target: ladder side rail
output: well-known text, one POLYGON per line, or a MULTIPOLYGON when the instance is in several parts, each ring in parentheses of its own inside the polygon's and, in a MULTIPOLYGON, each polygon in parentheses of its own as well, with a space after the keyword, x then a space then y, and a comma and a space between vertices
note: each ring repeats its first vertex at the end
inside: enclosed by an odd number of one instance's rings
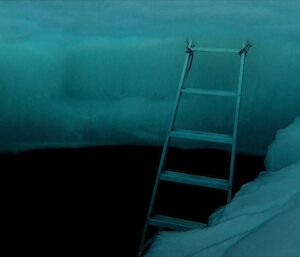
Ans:
MULTIPOLYGON (((160 175, 163 169, 165 162, 166 156, 168 149, 170 141, 170 134, 173 128, 174 124, 177 114, 181 93, 181 90, 185 82, 187 69, 190 58, 190 52, 186 52, 184 63, 179 83, 179 87, 177 93, 175 101, 174 109, 173 109, 171 121, 169 126, 166 138, 164 144, 160 160, 159 166, 155 180, 154 184, 151 198, 147 213, 145 225, 144 227, 140 245, 139 250, 139 255, 141 255, 143 250, 143 246, 144 246, 148 229, 151 216, 154 205, 160 178, 160 175)), ((190 46, 192 42, 188 42, 188 46, 190 46)))
MULTIPOLYGON (((233 178, 234 174, 235 167, 236 151, 237 139, 237 135, 239 122, 240 108, 241 98, 243 79, 244 73, 244 69, 245 57, 246 53, 244 51, 241 55, 240 64, 239 75, 237 93, 237 99, 235 109, 234 125, 233 132, 233 141, 231 153, 230 167, 229 178, 229 188, 227 198, 227 203, 231 201, 232 195, 233 178)), ((243 47, 247 46, 244 42, 243 47)))

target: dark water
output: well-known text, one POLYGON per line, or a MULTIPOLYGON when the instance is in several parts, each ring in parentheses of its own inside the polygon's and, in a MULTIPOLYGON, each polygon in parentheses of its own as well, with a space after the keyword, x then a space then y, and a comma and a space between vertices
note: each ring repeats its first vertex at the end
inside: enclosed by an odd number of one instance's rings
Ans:
MULTIPOLYGON (((112 146, 110 147, 101 147, 74 149, 37 150, 16 154, 10 154, 0 155, 1 168, 5 187, 3 198, 6 206, 2 208, 6 218, 4 223, 7 227, 6 239, 11 245, 12 252, 17 251, 33 254, 74 254, 101 256, 136 256, 140 236, 161 151, 160 147, 128 146, 112 146)), ((224 200, 225 196, 216 191, 162 184, 160 188, 160 194, 155 211, 192 219, 205 221, 210 213, 221 205, 224 200)), ((214 150, 188 150, 172 149, 166 165, 171 168, 195 173, 201 167, 207 172, 219 177, 225 177, 226 173, 222 166, 227 165, 228 156, 226 152, 214 150)), ((244 183, 250 181, 257 176, 258 172, 264 169, 262 157, 256 156, 239 155, 237 159, 237 168, 235 184, 235 191, 244 183)))

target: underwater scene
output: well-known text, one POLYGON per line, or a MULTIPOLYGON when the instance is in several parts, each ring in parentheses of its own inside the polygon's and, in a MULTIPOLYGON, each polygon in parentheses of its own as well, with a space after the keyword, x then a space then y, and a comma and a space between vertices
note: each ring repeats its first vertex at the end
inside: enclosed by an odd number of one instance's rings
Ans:
POLYGON ((298 241, 300 232, 300 0, 175 0, 0 0, 0 160, 4 186, 5 240, 12 254, 71 254, 107 256, 187 257, 300 256, 298 241))

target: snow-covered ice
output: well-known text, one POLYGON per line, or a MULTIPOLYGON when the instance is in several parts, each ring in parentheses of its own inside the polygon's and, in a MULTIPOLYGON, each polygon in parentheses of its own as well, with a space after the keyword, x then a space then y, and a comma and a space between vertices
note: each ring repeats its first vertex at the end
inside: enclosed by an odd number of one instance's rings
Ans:
POLYGON ((274 141, 270 146, 266 158, 265 163, 267 170, 271 171, 280 169, 287 166, 300 160, 300 135, 299 131, 300 123, 300 117, 298 117, 291 125, 286 128, 279 131, 278 132, 274 141))
POLYGON ((236 257, 260 257, 264 256, 273 257, 280 257, 284 256, 291 257, 300 257, 300 247, 299 243, 300 233, 300 205, 296 205, 277 215, 262 225, 244 238, 243 238, 236 244, 229 248, 225 254, 225 256, 236 257))

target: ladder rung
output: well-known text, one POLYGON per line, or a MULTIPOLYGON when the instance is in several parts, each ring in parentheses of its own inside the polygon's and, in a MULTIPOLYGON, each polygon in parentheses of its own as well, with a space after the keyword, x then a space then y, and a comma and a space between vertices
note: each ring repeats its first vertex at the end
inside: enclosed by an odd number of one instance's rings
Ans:
POLYGON ((150 225, 159 227, 172 229, 182 231, 197 228, 205 228, 207 225, 203 223, 191 221, 183 219, 165 216, 166 215, 156 215, 150 219, 150 225))
POLYGON ((192 51, 197 52, 214 52, 219 53, 217 52, 224 53, 239 53, 240 49, 234 49, 218 48, 206 48, 200 47, 199 47, 192 48, 192 51))
POLYGON ((186 88, 181 90, 181 92, 185 93, 196 94, 205 95, 222 96, 237 96, 238 94, 232 91, 214 90, 197 89, 195 88, 186 88))
POLYGON ((210 177, 195 175, 185 173, 181 172, 167 171, 165 171, 161 173, 160 179, 164 181, 168 181, 177 183, 186 184, 203 187, 212 188, 223 190, 228 190, 229 188, 229 184, 228 180, 210 177))
POLYGON ((205 141, 223 143, 232 144, 233 142, 234 141, 232 136, 224 134, 213 133, 209 132, 204 132, 178 129, 170 132, 170 136, 172 137, 179 138, 194 140, 198 140, 205 141))

